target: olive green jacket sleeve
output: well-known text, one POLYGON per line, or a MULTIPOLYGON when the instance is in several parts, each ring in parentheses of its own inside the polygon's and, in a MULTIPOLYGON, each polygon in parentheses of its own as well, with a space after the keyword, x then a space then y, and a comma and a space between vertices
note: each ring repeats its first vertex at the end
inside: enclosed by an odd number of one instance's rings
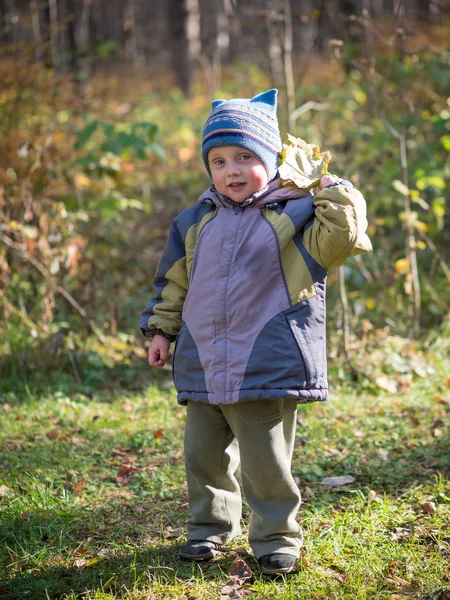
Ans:
POLYGON ((366 214, 366 203, 361 193, 349 182, 341 181, 339 183, 323 189, 314 198, 315 216, 312 226, 305 231, 303 238, 303 242, 310 255, 322 266, 327 270, 341 266, 348 257, 371 251, 372 245, 366 232, 368 224, 366 214))

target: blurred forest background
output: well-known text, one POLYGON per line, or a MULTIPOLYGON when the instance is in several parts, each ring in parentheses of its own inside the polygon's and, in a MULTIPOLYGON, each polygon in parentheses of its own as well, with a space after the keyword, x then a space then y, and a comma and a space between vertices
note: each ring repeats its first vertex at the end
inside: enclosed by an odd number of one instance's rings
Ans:
POLYGON ((427 377, 427 354, 436 348, 449 352, 450 221, 447 189, 450 170, 450 4, 445 1, 358 0, 352 1, 290 0, 3 0, 0 5, 0 362, 3 392, 32 381, 43 385, 54 377, 61 384, 88 390, 115 380, 138 386, 140 367, 145 368, 145 348, 138 329, 138 317, 150 299, 152 279, 172 217, 192 203, 210 183, 200 157, 200 135, 212 98, 248 97, 276 85, 280 90, 279 114, 283 137, 288 131, 333 153, 330 171, 350 179, 366 196, 374 253, 350 259, 344 268, 330 273, 328 298, 331 366, 335 382, 356 382, 368 388, 394 392, 407 390, 415 377, 427 377))

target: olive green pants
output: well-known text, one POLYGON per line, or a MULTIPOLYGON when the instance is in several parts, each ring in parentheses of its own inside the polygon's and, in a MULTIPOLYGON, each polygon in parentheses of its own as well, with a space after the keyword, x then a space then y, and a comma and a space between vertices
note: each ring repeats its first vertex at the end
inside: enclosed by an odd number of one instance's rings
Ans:
POLYGON ((302 531, 295 518, 300 504, 300 494, 291 472, 291 465, 295 436, 297 403, 295 399, 250 401, 229 405, 211 405, 188 401, 185 435, 185 456, 189 501, 191 517, 188 523, 188 540, 208 540, 218 543, 225 543, 241 533, 240 526, 242 502, 239 483, 236 477, 236 471, 240 462, 243 493, 252 511, 249 527, 249 543, 256 558, 273 553, 284 553, 298 556, 302 540, 302 531))

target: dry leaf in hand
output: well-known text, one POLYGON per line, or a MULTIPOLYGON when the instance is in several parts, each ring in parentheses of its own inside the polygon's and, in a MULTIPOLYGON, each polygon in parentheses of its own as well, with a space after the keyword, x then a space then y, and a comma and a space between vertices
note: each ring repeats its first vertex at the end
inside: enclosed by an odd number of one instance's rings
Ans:
POLYGON ((281 153, 281 163, 278 170, 283 183, 287 184, 292 182, 301 189, 310 190, 319 185, 321 176, 328 174, 328 165, 332 158, 329 152, 320 152, 320 148, 314 144, 309 144, 300 138, 296 138, 288 134, 288 139, 283 145, 283 149, 281 153))

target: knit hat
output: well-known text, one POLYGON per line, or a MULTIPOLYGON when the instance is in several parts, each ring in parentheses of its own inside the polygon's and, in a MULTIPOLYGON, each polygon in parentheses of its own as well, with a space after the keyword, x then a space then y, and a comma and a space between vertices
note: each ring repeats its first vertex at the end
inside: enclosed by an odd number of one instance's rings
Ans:
POLYGON ((215 100, 212 104, 212 110, 204 126, 202 141, 202 155, 207 171, 211 175, 208 163, 208 152, 214 147, 234 145, 244 148, 255 154, 262 162, 268 174, 270 182, 277 174, 279 155, 282 145, 276 111, 278 89, 271 89, 249 99, 215 100))

